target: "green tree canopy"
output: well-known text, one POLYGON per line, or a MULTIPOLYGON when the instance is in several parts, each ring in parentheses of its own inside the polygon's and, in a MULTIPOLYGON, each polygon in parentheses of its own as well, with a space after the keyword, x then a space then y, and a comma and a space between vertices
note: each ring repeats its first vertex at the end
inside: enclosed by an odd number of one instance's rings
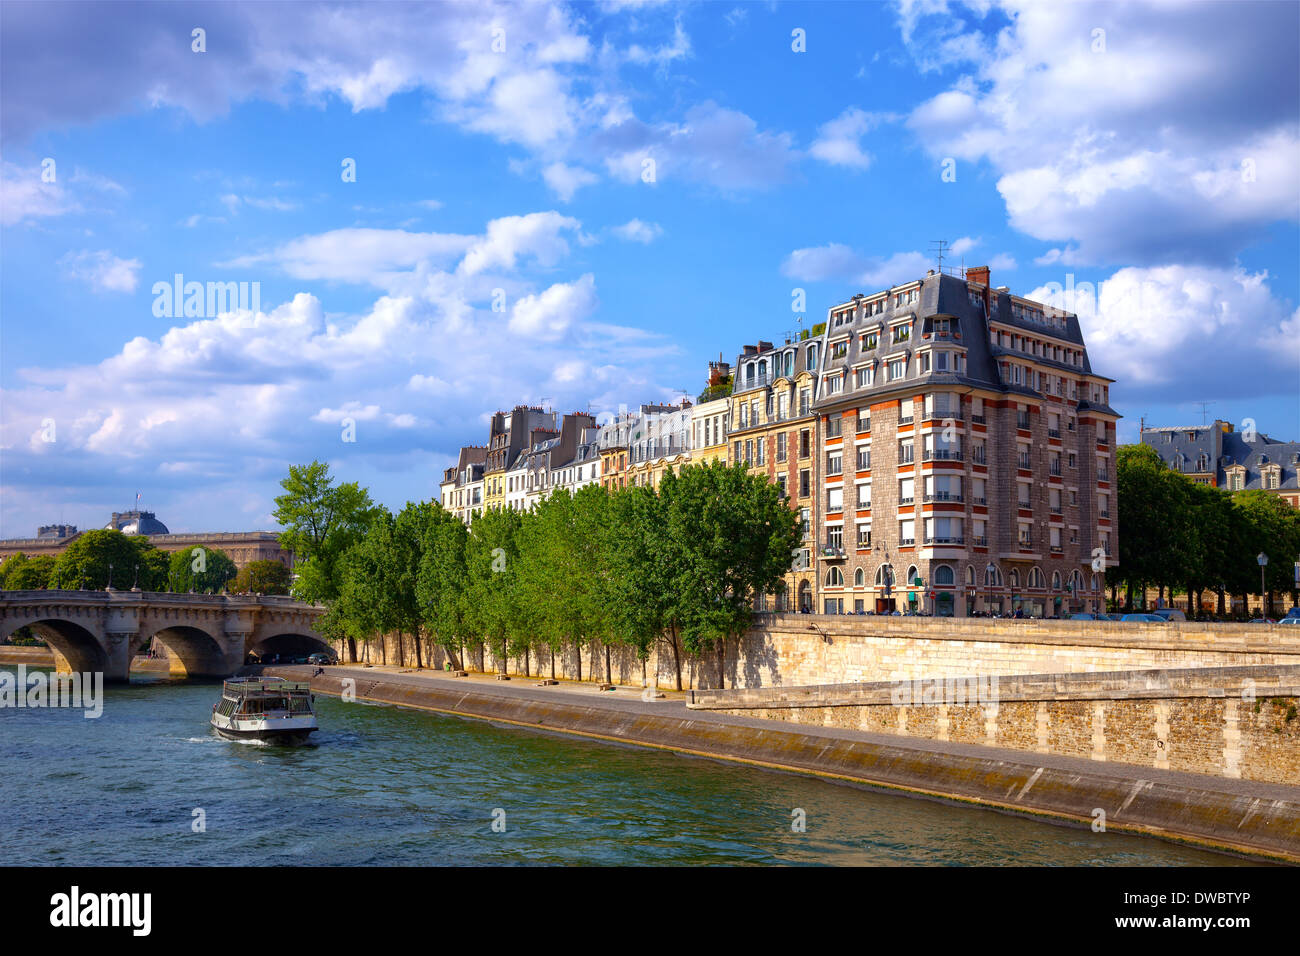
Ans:
POLYGON ((28 557, 21 551, 5 559, 0 566, 0 588, 7 590, 36 590, 48 588, 57 559, 52 555, 45 554, 28 557))
POLYGON ((292 576, 288 568, 280 561, 267 559, 250 562, 239 570, 230 589, 233 593, 244 594, 289 595, 292 576))
POLYGON ((238 573, 235 564, 222 550, 196 546, 174 552, 169 560, 168 590, 177 593, 199 593, 214 594, 222 592, 238 573))
POLYGON ((274 518, 285 529, 279 536, 281 547, 294 552, 298 577, 293 592, 306 601, 325 602, 338 596, 340 583, 336 564, 342 554, 366 532, 374 512, 374 506, 367 491, 354 482, 335 485, 326 464, 314 460, 310 465, 292 466, 288 476, 280 483, 285 493, 275 498, 274 518))
POLYGON ((129 590, 135 582, 143 590, 164 590, 169 569, 169 556, 156 548, 143 536, 128 536, 111 529, 95 529, 79 535, 56 560, 50 587, 73 590, 98 590, 109 586, 111 565, 112 587, 129 590))

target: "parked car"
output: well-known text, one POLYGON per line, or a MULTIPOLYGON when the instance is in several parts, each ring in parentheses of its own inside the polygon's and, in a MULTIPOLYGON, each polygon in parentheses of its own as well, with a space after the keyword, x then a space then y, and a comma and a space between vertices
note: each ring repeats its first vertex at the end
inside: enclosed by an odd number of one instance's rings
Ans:
POLYGON ((1122 615, 1121 621, 1126 623, 1135 622, 1158 623, 1167 623, 1166 619, 1156 614, 1150 613, 1131 613, 1122 615))
POLYGON ((1098 617, 1104 617, 1107 621, 1118 622, 1123 620, 1125 615, 1118 613, 1109 613, 1098 617))
POLYGON ((1289 616, 1277 622, 1279 625, 1291 627, 1295 629, 1300 629, 1300 616, 1289 616))
POLYGON ((1166 608, 1162 609, 1156 609, 1153 613, 1167 621, 1173 621, 1184 622, 1187 620, 1186 615, 1183 611, 1172 608, 1166 608))
POLYGON ((1249 623, 1254 624, 1265 624, 1272 625, 1278 622, 1274 620, 1266 617, 1261 617, 1250 620, 1249 623))
POLYGON ((1088 612, 1079 612, 1068 615, 1069 620, 1093 621, 1100 620, 1106 620, 1105 616, 1088 612))
POLYGON ((323 652, 317 652, 310 655, 307 659, 308 664, 320 666, 329 665, 333 663, 333 659, 331 655, 323 652))

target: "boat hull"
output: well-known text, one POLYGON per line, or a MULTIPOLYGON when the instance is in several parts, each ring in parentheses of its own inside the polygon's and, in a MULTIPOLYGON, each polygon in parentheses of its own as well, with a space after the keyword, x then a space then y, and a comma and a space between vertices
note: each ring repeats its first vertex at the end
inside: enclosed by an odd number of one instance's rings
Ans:
POLYGON ((272 730, 266 729, 240 730, 231 728, 219 727, 214 724, 213 728, 223 738, 236 741, 259 740, 274 744, 289 745, 299 745, 307 742, 310 736, 317 728, 272 730))

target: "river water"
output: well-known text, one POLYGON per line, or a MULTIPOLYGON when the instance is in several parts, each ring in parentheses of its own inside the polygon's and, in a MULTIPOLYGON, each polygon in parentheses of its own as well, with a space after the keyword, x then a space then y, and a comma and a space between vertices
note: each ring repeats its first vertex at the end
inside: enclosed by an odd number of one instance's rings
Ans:
POLYGON ((249 864, 551 864, 1114 865, 1231 865, 1245 861, 1143 837, 1077 829, 726 763, 545 735, 445 716, 317 697, 320 724, 312 746, 291 748, 225 741, 209 730, 208 719, 219 685, 138 681, 107 689, 103 716, 90 720, 73 710, 0 708, 0 864, 249 864), (794 832, 801 810, 805 832, 794 832))

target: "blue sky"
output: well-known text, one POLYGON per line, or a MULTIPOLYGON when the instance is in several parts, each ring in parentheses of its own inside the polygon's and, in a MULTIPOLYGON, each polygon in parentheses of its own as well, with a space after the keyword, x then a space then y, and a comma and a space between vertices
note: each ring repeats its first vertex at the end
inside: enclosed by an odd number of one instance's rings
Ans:
POLYGON ((23 536, 54 520, 94 527, 141 496, 174 531, 271 528, 272 499, 289 464, 320 458, 391 506, 430 496, 461 443, 482 443, 488 414, 526 400, 599 411, 700 391, 708 360, 800 327, 791 295, 805 289, 804 325, 822 320, 829 304, 923 275, 934 239, 954 244, 947 265, 991 264, 994 284, 1079 311, 1095 371, 1113 378, 1122 439, 1133 440, 1140 416, 1155 424, 1199 423, 1203 411, 1285 438, 1300 438, 1300 6, 1289 3, 843 3, 823 4, 3 4, 0 367, 0 536, 23 536), (156 316, 154 287, 181 272, 187 281, 259 283, 260 309, 188 317, 156 316), (355 420, 355 442, 343 441, 343 419, 355 420))

